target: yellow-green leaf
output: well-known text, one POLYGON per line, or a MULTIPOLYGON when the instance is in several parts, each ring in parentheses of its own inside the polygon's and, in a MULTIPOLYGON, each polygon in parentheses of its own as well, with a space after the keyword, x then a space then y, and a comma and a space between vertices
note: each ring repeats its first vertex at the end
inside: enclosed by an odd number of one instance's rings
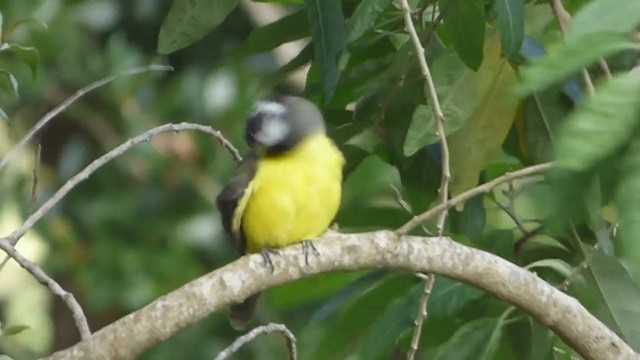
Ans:
POLYGON ((500 149, 512 124, 518 108, 518 102, 509 96, 508 88, 516 82, 516 73, 507 60, 501 56, 500 40, 498 34, 494 33, 487 41, 484 56, 485 60, 478 71, 478 91, 477 96, 481 100, 471 116, 464 126, 450 136, 449 143, 452 180, 450 190, 451 195, 454 196, 476 186, 481 172, 493 159, 500 149))

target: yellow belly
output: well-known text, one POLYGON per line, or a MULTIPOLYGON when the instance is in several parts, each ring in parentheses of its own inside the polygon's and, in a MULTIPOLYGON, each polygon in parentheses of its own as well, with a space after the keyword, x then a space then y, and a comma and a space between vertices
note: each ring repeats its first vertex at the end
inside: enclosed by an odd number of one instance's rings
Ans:
POLYGON ((247 253, 260 252, 264 248, 279 248, 315 238, 327 230, 336 214, 339 207, 341 197, 342 169, 344 162, 343 156, 330 139, 323 134, 308 137, 292 150, 278 157, 266 157, 259 160, 257 170, 251 185, 252 191, 242 218, 242 227, 247 239, 247 253))

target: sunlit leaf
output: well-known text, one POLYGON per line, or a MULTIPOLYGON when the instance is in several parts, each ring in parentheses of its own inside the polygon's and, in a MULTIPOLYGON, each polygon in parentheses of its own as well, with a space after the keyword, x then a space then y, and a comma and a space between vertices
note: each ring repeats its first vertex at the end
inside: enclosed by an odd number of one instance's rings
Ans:
POLYGON ((0 69, 0 85, 5 87, 11 90, 16 97, 20 96, 19 95, 18 88, 18 82, 14 75, 10 72, 6 70, 0 69))
POLYGON ((560 133, 557 146, 557 155, 558 165, 565 168, 575 170, 583 170, 588 169, 611 154, 625 144, 632 135, 632 131, 637 125, 640 112, 640 103, 637 98, 640 93, 640 74, 629 73, 617 76, 597 87, 596 94, 584 102, 570 115, 560 133))
POLYGON ((542 89, 554 83, 558 82, 588 66, 600 58, 605 57, 620 51, 628 49, 640 48, 638 44, 634 43, 623 34, 613 33, 596 33, 581 38, 574 42, 561 46, 554 54, 532 61, 531 65, 523 67, 520 72, 521 81, 514 89, 515 93, 523 96, 542 89))
POLYGON ((13 325, 15 326, 10 326, 2 330, 1 336, 9 336, 16 335, 23 332, 24 331, 30 329, 30 327, 26 325, 13 325))
POLYGON ((454 48, 466 66, 474 70, 479 68, 483 60, 483 43, 485 39, 485 23, 483 1, 479 0, 439 0, 438 2, 443 18, 443 25, 447 31, 452 42, 454 48))
POLYGON ((320 74, 320 80, 324 100, 327 101, 332 97, 339 79, 338 58, 345 44, 346 30, 345 22, 342 11, 342 5, 340 0, 305 0, 312 38, 314 45, 314 62, 318 67, 320 74))
POLYGON ((39 53, 37 49, 33 47, 28 47, 17 44, 10 44, 9 49, 28 65, 31 70, 33 78, 37 75, 37 72, 40 61, 40 57, 39 53))
POLYGON ((487 43, 487 47, 485 51, 485 61, 478 71, 479 81, 479 89, 477 95, 481 100, 471 116, 464 126, 449 137, 450 158, 452 178, 450 193, 456 195, 475 186, 478 182, 481 171, 493 160, 495 155, 499 152, 513 122, 518 108, 518 103, 508 95, 508 89, 516 80, 516 74, 506 59, 501 56, 499 39, 496 33, 487 43))
POLYGON ((437 360, 463 360, 467 359, 472 360, 486 360, 493 359, 501 336, 503 322, 501 319, 489 318, 471 321, 462 326, 446 343, 441 346, 435 358, 437 360))
POLYGON ((238 0, 174 0, 171 9, 161 25, 158 40, 158 52, 162 54, 166 54, 174 52, 188 46, 202 38, 220 24, 235 7, 237 4, 238 0))
POLYGON ((626 33, 636 28, 640 23, 640 1, 629 1, 621 4, 619 0, 594 0, 586 3, 573 17, 570 23, 565 37, 568 42, 572 42, 584 35, 599 32, 615 32, 626 33))
POLYGON ((519 53, 522 43, 524 35, 524 0, 495 0, 495 7, 497 11, 497 18, 496 22, 501 34, 502 51, 507 57, 511 59, 519 53))

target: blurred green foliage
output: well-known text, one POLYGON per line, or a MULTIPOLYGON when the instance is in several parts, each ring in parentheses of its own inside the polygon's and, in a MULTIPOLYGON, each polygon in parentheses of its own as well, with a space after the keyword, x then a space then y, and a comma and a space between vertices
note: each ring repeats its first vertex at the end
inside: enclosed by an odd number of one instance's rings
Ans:
MULTIPOLYGON (((325 113, 330 133, 347 157, 343 204, 336 220, 343 232, 395 228, 435 203, 440 179, 440 151, 435 134, 435 119, 399 9, 392 0, 263 1, 284 4, 290 13, 269 25, 257 27, 246 2, 202 0, 165 2, 149 0, 39 1, 1 1, 0 84, 0 115, 7 118, 0 129, 3 152, 15 144, 42 115, 91 82, 137 66, 170 63, 176 70, 167 74, 149 73, 123 78, 82 98, 45 128, 24 152, 32 155, 42 145, 35 203, 36 207, 89 162, 129 138, 163 123, 187 121, 209 124, 218 129, 243 152, 247 149, 242 140, 243 120, 256 98, 272 92, 299 92, 289 74, 309 64, 303 95, 317 102, 325 113), (282 44, 311 37, 287 64, 270 51, 282 44)), ((560 167, 545 178, 508 185, 451 210, 445 234, 467 245, 489 251, 528 268, 574 296, 634 348, 640 351, 640 244, 636 241, 640 220, 637 130, 640 122, 640 74, 628 71, 638 64, 638 44, 627 37, 640 23, 636 3, 613 0, 571 1, 566 8, 575 18, 564 43, 547 1, 503 0, 412 0, 413 18, 424 46, 447 122, 453 176, 450 190, 454 195, 514 169, 556 159, 560 167), (586 96, 579 74, 585 66, 596 83, 594 96, 586 96), (609 81, 597 63, 604 56, 615 74, 609 81), (599 9, 617 9, 601 22, 599 9)), ((178 133, 160 136, 106 165, 70 193, 34 230, 50 246, 44 264, 47 271, 80 299, 94 331, 199 276, 236 258, 223 233, 212 201, 235 167, 231 155, 205 134, 178 133)), ((257 322, 284 322, 296 334, 302 359, 399 358, 407 351, 423 285, 417 277, 388 270, 321 275, 269 291, 260 305, 257 322)), ((438 277, 431 295, 418 358, 455 359, 565 359, 573 354, 560 339, 523 314, 477 289, 438 277)), ((238 335, 230 329, 223 314, 217 314, 143 355, 145 359, 212 358, 238 335)), ((19 158, 1 174, 0 210, 17 207, 25 217, 31 209, 32 164, 19 158)), ((51 350, 65 348, 78 340, 70 317, 60 300, 52 297, 51 316, 54 328, 51 350)), ((243 347, 236 358, 276 359, 285 356, 284 342, 276 335, 266 335, 243 347)), ((3 324, 6 338, 34 336, 40 324, 3 324)), ((16 359, 42 356, 26 341, 19 346, 0 345, 16 359)), ((436 224, 426 223, 416 234, 434 234, 436 224)))

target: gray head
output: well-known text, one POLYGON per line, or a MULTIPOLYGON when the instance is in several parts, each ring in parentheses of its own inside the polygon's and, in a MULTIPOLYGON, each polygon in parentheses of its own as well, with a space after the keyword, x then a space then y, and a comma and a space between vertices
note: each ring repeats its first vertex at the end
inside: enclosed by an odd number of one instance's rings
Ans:
POLYGON ((325 132, 325 126, 323 116, 315 104, 303 98, 291 96, 281 96, 257 103, 255 111, 248 117, 245 132, 245 138, 248 145, 259 153, 269 155, 276 155, 290 150, 308 135, 325 132))

